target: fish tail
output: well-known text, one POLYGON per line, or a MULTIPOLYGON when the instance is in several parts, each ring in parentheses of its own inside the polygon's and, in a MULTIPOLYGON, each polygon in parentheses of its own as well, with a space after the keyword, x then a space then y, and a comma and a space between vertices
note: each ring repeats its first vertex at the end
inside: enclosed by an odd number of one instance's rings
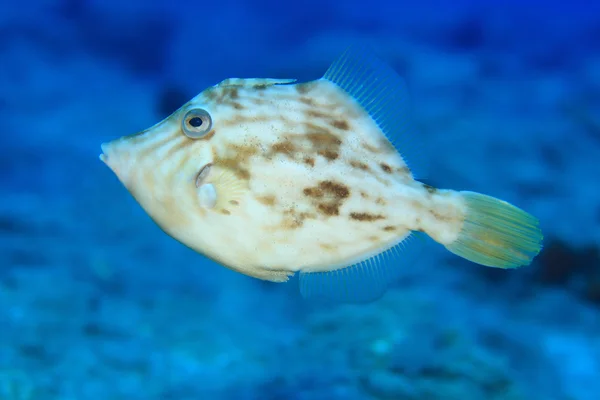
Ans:
POLYGON ((542 249, 543 236, 537 219, 523 210, 497 198, 477 193, 462 191, 461 194, 466 206, 464 223, 457 239, 446 246, 449 251, 468 260, 485 266, 508 269, 530 264, 532 260, 542 249))

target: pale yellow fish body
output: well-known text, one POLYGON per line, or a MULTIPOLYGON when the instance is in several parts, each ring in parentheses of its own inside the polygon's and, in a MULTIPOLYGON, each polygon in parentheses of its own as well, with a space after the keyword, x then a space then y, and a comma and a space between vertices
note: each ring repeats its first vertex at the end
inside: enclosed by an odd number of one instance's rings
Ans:
POLYGON ((285 281, 296 272, 319 272, 336 270, 364 261, 400 243, 413 231, 422 231, 446 247, 457 243, 469 211, 467 200, 460 192, 434 189, 415 180, 405 161, 369 113, 352 96, 330 80, 322 79, 299 84, 289 80, 251 79, 229 79, 205 90, 168 118, 146 131, 105 144, 101 158, 113 170, 143 208, 166 233, 188 246, 229 268, 254 277, 274 281, 285 281), (199 108, 210 116, 210 130, 198 138, 190 138, 184 133, 185 114, 199 108))

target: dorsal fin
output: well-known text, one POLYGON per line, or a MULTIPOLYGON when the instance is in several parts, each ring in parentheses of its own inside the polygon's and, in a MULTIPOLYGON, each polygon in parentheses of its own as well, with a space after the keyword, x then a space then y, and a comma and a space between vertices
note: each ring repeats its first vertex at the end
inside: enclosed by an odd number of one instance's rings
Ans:
POLYGON ((385 136, 395 147, 399 152, 415 177, 426 177, 427 164, 424 160, 422 146, 412 128, 409 96, 404 80, 388 65, 377 58, 367 46, 352 46, 345 51, 327 70, 323 78, 334 83, 356 100, 361 107, 366 111, 377 124, 385 136))

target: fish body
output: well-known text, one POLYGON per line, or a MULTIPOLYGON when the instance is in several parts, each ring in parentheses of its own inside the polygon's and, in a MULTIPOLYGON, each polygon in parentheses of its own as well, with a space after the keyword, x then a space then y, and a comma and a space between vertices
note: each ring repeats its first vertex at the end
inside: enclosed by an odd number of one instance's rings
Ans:
POLYGON ((527 264, 541 248, 541 235, 535 218, 507 203, 479 194, 434 188, 417 181, 407 158, 392 143, 411 136, 407 119, 407 97, 401 80, 391 69, 364 51, 349 50, 333 64, 322 78, 301 84, 291 80, 263 79, 227 79, 205 90, 160 123, 144 131, 103 145, 101 158, 114 172, 143 208, 166 233, 198 252, 233 270, 260 279, 282 282, 300 271, 303 294, 315 293, 318 276, 319 293, 339 297, 341 288, 346 294, 350 280, 362 286, 369 286, 367 297, 380 296, 385 286, 381 255, 396 249, 415 232, 423 232, 456 254, 484 265, 506 268, 527 264))

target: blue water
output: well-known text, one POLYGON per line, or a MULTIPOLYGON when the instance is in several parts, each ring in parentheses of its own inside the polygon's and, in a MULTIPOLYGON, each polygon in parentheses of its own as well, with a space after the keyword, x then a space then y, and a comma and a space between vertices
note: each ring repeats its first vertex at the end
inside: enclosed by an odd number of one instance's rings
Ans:
POLYGON ((541 2, 423 1, 418 3, 376 0, 357 2, 307 0, 288 5, 270 0, 216 2, 31 0, 26 2, 4 1, 0 6, 0 261, 0 398, 4 400, 87 399, 169 400, 208 399, 342 399, 597 400, 600 396, 600 86, 600 1, 541 2), (410 89, 417 131, 426 143, 423 156, 430 161, 430 180, 435 186, 483 192, 509 201, 538 216, 546 237, 544 250, 531 266, 513 271, 500 271, 468 263, 435 246, 410 268, 403 271, 383 298, 369 304, 320 307, 304 302, 295 283, 275 284, 240 275, 205 259, 162 233, 98 157, 101 143, 151 126, 208 86, 230 77, 317 79, 349 44, 366 43, 404 77, 410 89))

